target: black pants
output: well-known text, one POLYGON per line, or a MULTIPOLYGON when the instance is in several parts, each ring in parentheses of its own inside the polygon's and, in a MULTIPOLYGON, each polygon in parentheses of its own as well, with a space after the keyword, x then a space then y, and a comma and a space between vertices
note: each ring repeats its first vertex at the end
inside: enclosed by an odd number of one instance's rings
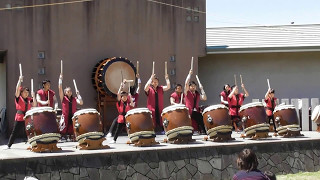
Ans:
POLYGON ((276 126, 274 118, 273 114, 272 116, 268 116, 269 122, 270 125, 272 119, 274 130, 274 132, 278 132, 276 130, 276 126))
POLYGON ((115 131, 116 126, 117 128, 118 121, 117 123, 118 117, 116 117, 113 121, 108 132, 109 133, 113 135, 114 135, 115 131))
POLYGON ((193 111, 191 116, 193 120, 194 119, 195 120, 198 126, 198 130, 202 133, 206 133, 206 132, 203 121, 203 117, 201 113, 196 111, 193 111))
POLYGON ((8 142, 8 147, 12 147, 10 146, 14 143, 14 139, 15 140, 17 135, 21 130, 25 128, 25 122, 23 121, 15 121, 13 129, 8 142))
POLYGON ((116 141, 120 133, 125 126, 125 123, 118 123, 117 126, 116 131, 114 137, 114 141, 116 141))

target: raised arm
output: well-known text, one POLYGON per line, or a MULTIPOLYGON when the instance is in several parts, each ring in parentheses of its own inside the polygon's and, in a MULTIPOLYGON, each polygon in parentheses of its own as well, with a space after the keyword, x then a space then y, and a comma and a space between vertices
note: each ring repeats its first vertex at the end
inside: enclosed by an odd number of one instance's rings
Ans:
POLYGON ((35 93, 33 92, 31 92, 32 100, 33 98, 32 107, 36 107, 37 106, 37 102, 35 97, 35 93))
POLYGON ((244 84, 241 85, 241 86, 243 90, 245 93, 245 97, 249 97, 249 93, 248 92, 245 88, 244 84))
POLYGON ((191 78, 192 72, 193 74, 192 70, 190 70, 188 75, 187 76, 186 80, 185 81, 184 95, 185 93, 186 95, 189 89, 189 83, 191 78))
POLYGON ((15 94, 16 98, 18 98, 19 97, 21 92, 20 91, 21 82, 23 81, 23 76, 19 76, 18 82, 17 82, 15 94))
POLYGON ((120 86, 117 93, 117 100, 120 101, 121 99, 121 95, 120 94, 126 82, 126 79, 124 79, 123 82, 121 82, 120 86))
POLYGON ((228 97, 228 98, 232 98, 233 94, 234 96, 235 90, 239 87, 235 86, 235 88, 234 86, 231 92, 228 97))
POLYGON ((168 74, 166 74, 165 77, 166 82, 166 86, 163 86, 163 91, 167 91, 168 90, 171 88, 170 83, 170 82, 168 74))
POLYGON ((207 99, 207 97, 202 85, 200 83, 199 87, 201 91, 201 94, 200 99, 204 101, 208 100, 207 99))
POLYGON ((80 93, 78 90, 76 93, 77 97, 76 101, 78 103, 76 104, 83 105, 83 101, 81 95, 80 97, 80 93))
POLYGON ((147 92, 148 93, 150 85, 151 85, 152 80, 155 76, 155 74, 152 74, 150 78, 145 85, 144 89, 146 93, 147 92))
POLYGON ((135 103, 134 103, 130 92, 129 91, 128 95, 130 102, 129 106, 132 108, 136 107, 135 106, 135 103))
POLYGON ((141 82, 140 75, 138 74, 136 75, 138 82, 138 86, 136 90, 136 94, 137 92, 139 95, 141 87, 141 82))
POLYGON ((62 103, 64 95, 62 85, 63 76, 64 75, 60 74, 58 84, 59 95, 61 103, 62 103))
POLYGON ((269 93, 270 94, 271 89, 269 88, 265 95, 265 100, 269 99, 268 98, 269 93))

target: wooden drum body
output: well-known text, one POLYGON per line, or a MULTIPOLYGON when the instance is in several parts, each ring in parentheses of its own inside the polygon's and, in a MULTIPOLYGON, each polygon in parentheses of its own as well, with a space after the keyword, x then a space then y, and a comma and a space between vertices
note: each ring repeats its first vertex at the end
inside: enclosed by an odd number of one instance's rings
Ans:
POLYGON ((151 112, 148 108, 136 108, 131 110, 127 112, 125 117, 126 121, 126 125, 129 139, 130 139, 131 143, 133 143, 138 146, 147 146, 155 144, 159 144, 155 142, 155 137, 156 135, 154 131, 151 112))
POLYGON ((254 136, 254 138, 261 138, 265 136, 268 137, 269 127, 270 126, 267 122, 267 117, 265 109, 262 103, 263 102, 252 102, 254 103, 249 103, 245 105, 243 105, 240 109, 240 116, 242 119, 242 125, 247 137, 251 137, 254 136), (257 135, 260 134, 261 136, 257 135))
POLYGON ((97 140, 103 138, 104 134, 102 131, 102 125, 100 117, 100 115, 96 109, 88 108, 90 109, 83 109, 76 112, 75 112, 73 117, 72 117, 74 132, 76 139, 79 143, 79 144, 83 144, 86 139, 95 140, 97 140))
POLYGON ((56 112, 50 107, 35 107, 26 112, 25 118, 24 116, 25 122, 25 126, 26 132, 28 139, 28 143, 30 143, 32 147, 35 147, 39 144, 44 144, 57 143, 61 136, 59 132, 58 127, 56 120, 56 112))
POLYGON ((186 106, 182 104, 175 104, 177 105, 172 105, 167 107, 163 109, 161 116, 162 116, 163 128, 164 126, 165 134, 167 135, 169 142, 178 140, 177 141, 172 143, 181 143, 185 140, 186 144, 190 138, 192 142, 193 129, 191 119, 186 106))
POLYGON ((320 132, 320 105, 319 105, 315 107, 312 113, 312 117, 311 118, 313 122, 317 124, 317 132, 320 132))
MULTIPOLYGON (((203 114, 203 120, 205 127, 206 127, 208 136, 212 139, 218 140, 217 137, 222 137, 227 134, 231 135, 232 131, 232 128, 231 119, 228 112, 228 108, 224 105, 220 104, 216 105, 213 105, 208 107, 204 109, 203 114)), ((224 140, 228 140, 230 139, 226 139, 224 140)))
POLYGON ((276 125, 276 129, 278 132, 278 134, 286 137, 288 136, 299 136, 300 134, 301 129, 299 125, 299 120, 294 105, 281 105, 276 107, 274 111, 274 116, 276 125), (291 135, 292 133, 293 132, 297 132, 296 135, 291 135))

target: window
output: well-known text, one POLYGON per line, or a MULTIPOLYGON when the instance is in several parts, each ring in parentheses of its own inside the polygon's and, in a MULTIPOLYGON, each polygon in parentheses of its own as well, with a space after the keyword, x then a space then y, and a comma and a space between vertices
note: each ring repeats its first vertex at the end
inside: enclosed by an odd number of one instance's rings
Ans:
POLYGON ((38 58, 41 59, 45 59, 45 52, 43 51, 38 51, 38 58))

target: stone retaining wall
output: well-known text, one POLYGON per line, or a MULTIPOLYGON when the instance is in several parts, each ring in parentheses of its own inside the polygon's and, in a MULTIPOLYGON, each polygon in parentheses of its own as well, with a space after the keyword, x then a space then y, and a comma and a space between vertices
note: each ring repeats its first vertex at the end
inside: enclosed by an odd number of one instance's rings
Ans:
POLYGON ((94 180, 103 179, 136 179, 140 180, 149 179, 231 179, 237 170, 236 163, 237 154, 244 148, 252 148, 257 154, 259 161, 259 169, 263 171, 268 170, 278 174, 296 173, 300 171, 319 171, 320 141, 305 141, 303 142, 269 143, 263 144, 250 144, 234 146, 205 147, 199 148, 190 148, 170 150, 161 150, 145 151, 133 152, 93 154, 87 155, 77 155, 53 157, 25 159, 5 160, 0 161, 0 179, 22 179, 26 176, 34 176, 40 179, 60 179, 64 180, 79 179, 90 179, 94 180))

